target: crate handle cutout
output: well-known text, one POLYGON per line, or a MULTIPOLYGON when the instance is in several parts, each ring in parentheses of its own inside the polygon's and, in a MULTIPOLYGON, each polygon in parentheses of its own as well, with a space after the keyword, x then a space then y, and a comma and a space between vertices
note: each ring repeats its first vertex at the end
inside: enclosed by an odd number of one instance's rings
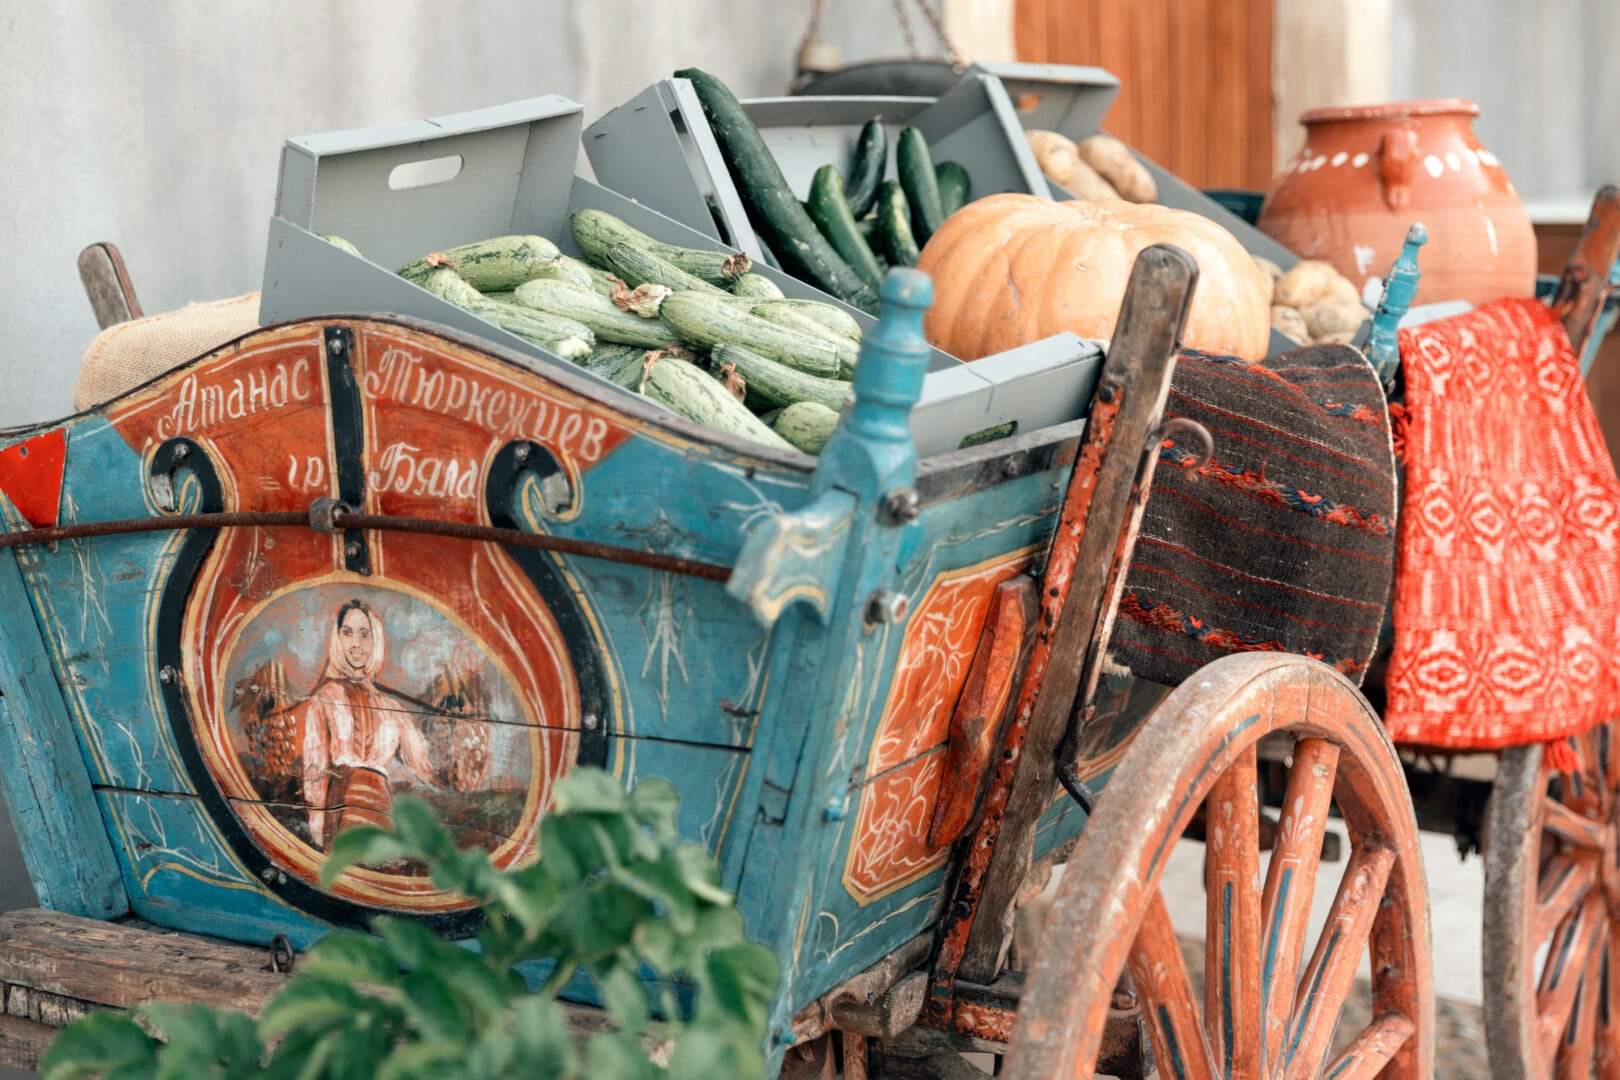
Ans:
POLYGON ((432 186, 450 181, 461 173, 464 163, 462 155, 450 155, 437 158, 406 163, 395 167, 389 174, 388 183, 391 190, 402 190, 432 186))
POLYGON ((1019 113, 1026 113, 1033 112, 1040 104, 1042 100, 1042 94, 1034 92, 1025 92, 1018 96, 1015 107, 1019 113))

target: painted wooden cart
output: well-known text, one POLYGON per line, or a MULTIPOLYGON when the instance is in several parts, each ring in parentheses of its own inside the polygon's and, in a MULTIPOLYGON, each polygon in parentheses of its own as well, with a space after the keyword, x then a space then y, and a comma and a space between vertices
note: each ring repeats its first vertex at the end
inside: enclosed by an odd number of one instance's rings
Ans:
POLYGON ((852 404, 820 459, 774 452, 702 429, 581 375, 440 326, 382 316, 329 316, 264 327, 92 412, 0 436, 7 479, 0 590, 0 775, 41 905, 58 911, 296 948, 381 910, 411 915, 452 936, 472 930, 469 910, 405 867, 357 869, 324 892, 313 885, 326 843, 346 821, 384 813, 394 790, 419 792, 500 866, 530 859, 553 781, 576 762, 604 765, 627 781, 662 774, 681 791, 683 831, 717 852, 753 937, 773 949, 783 970, 769 1050, 789 1068, 951 1075, 963 1050, 1003 1053, 1008 1076, 1144 1075, 1150 1056, 1165 1075, 1428 1076, 1433 1044, 1427 911, 1412 808, 1396 754, 1362 695, 1328 667, 1300 657, 1249 655, 1216 662, 1179 688, 1092 694, 1156 453, 1171 366, 1196 271, 1179 251, 1155 247, 1140 257, 1094 399, 1070 422, 918 460, 907 421, 929 357, 919 326, 931 287, 921 275, 896 272, 885 286, 886 316, 866 340, 852 404), (1195 993, 1157 885, 1172 847, 1198 817, 1209 843, 1208 979, 1195 993), (1029 980, 1006 967, 1016 908, 1059 859, 1071 867, 1029 980), (1307 953, 1306 914, 1330 804, 1350 827, 1351 860, 1325 933, 1307 953), (1262 882, 1259 745, 1278 737, 1292 745, 1285 814, 1262 882), (1370 952, 1376 1019, 1334 1045, 1341 1006, 1370 952))

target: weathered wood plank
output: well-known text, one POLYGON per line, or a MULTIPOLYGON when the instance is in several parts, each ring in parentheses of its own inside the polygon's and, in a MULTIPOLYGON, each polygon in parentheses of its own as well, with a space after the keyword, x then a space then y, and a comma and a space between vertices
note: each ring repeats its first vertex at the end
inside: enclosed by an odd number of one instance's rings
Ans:
POLYGON ((100 242, 88 246, 80 252, 77 263, 82 283, 100 328, 104 329, 115 324, 143 317, 143 313, 120 252, 111 242, 100 242))
POLYGON ((58 1030, 43 1024, 6 1015, 0 1015, 0 1068, 31 1070, 37 1069, 40 1059, 58 1030))
POLYGON ((79 747, 13 555, 0 552, 0 748, 0 784, 15 827, 23 857, 39 901, 49 908, 92 917, 111 918, 129 910, 126 895, 79 747))
POLYGON ((286 982, 286 976, 266 970, 268 957, 264 951, 184 934, 160 932, 37 909, 0 914, 0 982, 104 1006, 126 1008, 148 1001, 199 1001, 257 1010, 286 982))

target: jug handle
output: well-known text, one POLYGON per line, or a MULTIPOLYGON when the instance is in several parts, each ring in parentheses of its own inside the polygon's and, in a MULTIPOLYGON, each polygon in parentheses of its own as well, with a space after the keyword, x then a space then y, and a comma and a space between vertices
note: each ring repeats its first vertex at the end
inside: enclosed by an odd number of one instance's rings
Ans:
POLYGON ((1380 174, 1385 201, 1391 210, 1401 210, 1409 204, 1411 195, 1411 181, 1417 158, 1417 133, 1409 128, 1384 133, 1380 145, 1380 174))

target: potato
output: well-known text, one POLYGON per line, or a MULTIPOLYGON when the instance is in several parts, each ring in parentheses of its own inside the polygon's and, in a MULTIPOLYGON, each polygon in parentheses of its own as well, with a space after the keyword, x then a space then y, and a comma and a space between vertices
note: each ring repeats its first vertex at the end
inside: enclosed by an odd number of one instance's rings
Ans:
POLYGON ((1041 130, 1028 130, 1026 134, 1026 140, 1034 153, 1041 169, 1049 179, 1061 185, 1067 186, 1079 160, 1077 150, 1073 141, 1056 132, 1041 130))
POLYGON ((1332 296, 1300 311, 1312 338, 1319 341, 1328 335, 1348 331, 1353 332, 1368 318, 1368 311, 1357 301, 1337 296, 1332 296))
POLYGON ((1118 200, 1122 197, 1106 180, 1082 160, 1076 159, 1074 168, 1068 181, 1062 185, 1079 199, 1090 200, 1109 199, 1118 200))
POLYGON ((1273 302, 1303 310, 1332 296, 1359 302, 1359 291, 1330 264, 1319 260, 1304 260, 1280 275, 1275 284, 1273 302))
POLYGON ((1257 255, 1251 255, 1252 260, 1265 278, 1267 283, 1268 295, 1275 290, 1277 280, 1282 274, 1281 268, 1273 261, 1257 255))
POLYGON ((1273 328, 1302 344, 1308 343, 1311 337, 1305 320, 1297 309, 1280 305, 1273 305, 1271 309, 1270 324, 1273 328))
POLYGON ((1123 142, 1110 136, 1099 134, 1086 138, 1076 145, 1079 158, 1095 170, 1126 200, 1141 203, 1157 202, 1157 190, 1153 177, 1123 142))

